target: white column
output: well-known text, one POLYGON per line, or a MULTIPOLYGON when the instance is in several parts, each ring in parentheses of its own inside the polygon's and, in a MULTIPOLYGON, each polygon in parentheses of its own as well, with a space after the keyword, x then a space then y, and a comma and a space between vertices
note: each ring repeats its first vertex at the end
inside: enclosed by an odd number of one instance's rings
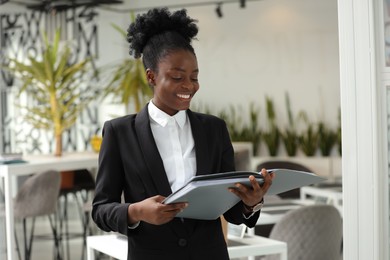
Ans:
POLYGON ((384 215, 388 208, 386 203, 389 195, 385 185, 388 181, 387 177, 387 138, 384 138, 385 124, 385 113, 383 101, 383 89, 377 85, 377 73, 375 53, 376 49, 374 14, 374 0, 338 0, 339 23, 340 61, 340 70, 343 154, 342 159, 344 223, 344 259, 364 260, 369 259, 388 259, 388 236, 387 232, 388 214, 384 215))

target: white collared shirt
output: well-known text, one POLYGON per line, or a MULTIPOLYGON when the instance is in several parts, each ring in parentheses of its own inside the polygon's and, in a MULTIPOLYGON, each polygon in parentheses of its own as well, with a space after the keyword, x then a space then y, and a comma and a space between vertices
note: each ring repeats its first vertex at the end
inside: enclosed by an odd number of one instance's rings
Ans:
POLYGON ((186 111, 180 111, 173 116, 167 114, 155 106, 152 101, 150 101, 148 107, 151 129, 159 152, 163 162, 164 166, 172 192, 174 192, 181 187, 192 177, 196 175, 196 163, 195 146, 190 123, 186 111))

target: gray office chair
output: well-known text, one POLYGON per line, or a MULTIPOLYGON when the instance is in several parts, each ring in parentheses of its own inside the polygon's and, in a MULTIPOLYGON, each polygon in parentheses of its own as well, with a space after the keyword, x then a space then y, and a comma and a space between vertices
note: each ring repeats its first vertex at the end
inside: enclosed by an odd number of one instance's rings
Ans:
MULTIPOLYGON (((54 239, 56 259, 60 259, 59 247, 59 243, 55 224, 51 216, 56 212, 57 204, 60 188, 61 177, 59 172, 55 171, 45 171, 45 172, 34 174, 25 181, 20 188, 14 201, 14 215, 16 219, 21 219, 23 224, 24 246, 24 251, 25 259, 27 260, 31 259, 31 252, 34 236, 35 218, 39 216, 43 216, 47 215, 49 218, 50 224, 54 239), (27 237, 27 221, 28 217, 32 219, 29 237, 27 237)), ((19 257, 21 260, 21 255, 17 235, 15 230, 15 238, 19 257)))
MULTIPOLYGON (((293 210, 287 213, 280 221, 276 223, 271 232, 269 238, 286 242, 288 247, 288 260, 340 260, 342 257, 342 218, 338 210, 333 205, 309 205, 293 210)), ((271 255, 260 259, 264 260, 274 260, 279 259, 279 255, 271 255)))

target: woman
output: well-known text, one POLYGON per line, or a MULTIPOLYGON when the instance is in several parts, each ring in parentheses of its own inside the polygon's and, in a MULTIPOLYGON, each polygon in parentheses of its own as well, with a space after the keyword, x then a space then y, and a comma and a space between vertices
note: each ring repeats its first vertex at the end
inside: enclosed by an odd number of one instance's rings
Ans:
MULTIPOLYGON (((137 114, 129 115, 106 122, 103 131, 103 140, 99 157, 99 166, 92 215, 95 222, 102 230, 119 232, 128 236, 128 259, 136 260, 175 259, 179 260, 190 259, 229 259, 220 220, 200 220, 175 218, 176 214, 186 207, 187 203, 163 204, 164 198, 185 184, 192 176, 221 172, 234 171, 234 153, 225 122, 217 117, 193 112, 189 110, 190 102, 199 88, 198 77, 199 70, 195 53, 190 41, 196 36, 198 29, 194 20, 187 16, 186 9, 171 13, 164 8, 151 10, 145 14, 137 16, 136 21, 128 28, 128 41, 130 45, 130 52, 136 58, 142 57, 148 81, 154 92, 152 100, 137 114), (122 191, 125 203, 121 203, 122 191)), ((265 182, 261 188, 251 175, 251 187, 240 184, 230 191, 240 197, 241 201, 223 215, 227 221, 237 224, 244 223, 251 228, 256 224, 264 195, 271 184, 273 176, 263 171, 265 182)))

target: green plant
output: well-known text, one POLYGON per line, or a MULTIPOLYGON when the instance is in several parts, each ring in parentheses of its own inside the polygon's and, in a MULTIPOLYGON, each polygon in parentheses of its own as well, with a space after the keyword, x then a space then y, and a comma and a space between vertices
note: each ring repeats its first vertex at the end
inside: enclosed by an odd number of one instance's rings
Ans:
POLYGON ((340 157, 342 154, 342 141, 341 136, 342 138, 341 125, 341 112, 339 108, 338 115, 338 126, 336 132, 336 141, 338 149, 338 150, 340 157))
MULTIPOLYGON (((140 111, 141 109, 151 97, 153 95, 152 90, 147 81, 142 61, 139 59, 128 58, 113 66, 108 66, 111 68, 108 70, 110 77, 109 82, 103 91, 103 97, 106 97, 112 94, 117 102, 125 105, 127 114, 129 111, 129 105, 132 100, 134 103, 134 107, 136 112, 140 111)), ((112 23, 113 28, 116 29, 126 40, 126 33, 123 29, 112 23)), ((134 16, 132 16, 132 20, 134 21, 134 16)))
POLYGON ((261 141, 261 131, 258 126, 259 116, 259 109, 255 107, 256 106, 251 102, 249 110, 249 123, 245 125, 242 121, 243 117, 243 112, 240 108, 238 116, 236 112, 238 110, 233 106, 229 106, 229 112, 225 111, 221 111, 219 114, 220 118, 224 119, 227 125, 230 135, 232 141, 241 142, 239 141, 251 142, 253 146, 253 151, 254 155, 257 155, 259 146, 261 141))
POLYGON ((228 106, 228 111, 224 110, 220 111, 217 115, 226 122, 227 127, 229 131, 230 137, 232 141, 239 141, 241 138, 240 131, 238 127, 238 126, 242 125, 242 121, 240 117, 238 119, 236 116, 236 108, 232 105, 228 106))
POLYGON ((325 156, 329 156, 331 152, 331 151, 335 144, 337 140, 337 133, 329 128, 322 122, 321 121, 318 125, 318 137, 319 147, 322 155, 325 156))
POLYGON ((286 106, 288 117, 288 126, 284 130, 280 131, 281 137, 287 153, 290 156, 295 156, 298 149, 298 136, 295 125, 293 115, 291 109, 290 100, 288 95, 286 92, 285 96, 286 106))
POLYGON ((314 156, 317 150, 318 146, 318 131, 314 130, 315 124, 309 122, 308 118, 305 112, 302 111, 300 114, 306 124, 306 130, 301 133, 298 137, 299 145, 302 150, 306 156, 314 156))
POLYGON ((73 64, 69 63, 72 53, 69 43, 60 48, 60 31, 57 30, 52 43, 44 33, 43 38, 43 42, 42 51, 36 55, 28 57, 26 61, 21 62, 14 58, 9 58, 9 64, 6 68, 22 81, 22 85, 19 91, 19 95, 24 92, 33 100, 32 105, 20 106, 28 111, 24 118, 36 128, 48 130, 53 130, 56 145, 55 150, 55 156, 62 156, 62 136, 63 132, 71 127, 75 122, 80 113, 94 97, 93 93, 83 90, 80 86, 91 80, 84 79, 87 74, 87 67, 91 62, 91 58, 85 59, 73 64))
POLYGON ((266 107, 268 124, 268 129, 265 131, 263 131, 262 136, 264 141, 267 146, 270 155, 272 156, 276 156, 278 152, 280 140, 280 132, 276 123, 276 116, 274 107, 272 99, 268 97, 266 97, 266 107))

